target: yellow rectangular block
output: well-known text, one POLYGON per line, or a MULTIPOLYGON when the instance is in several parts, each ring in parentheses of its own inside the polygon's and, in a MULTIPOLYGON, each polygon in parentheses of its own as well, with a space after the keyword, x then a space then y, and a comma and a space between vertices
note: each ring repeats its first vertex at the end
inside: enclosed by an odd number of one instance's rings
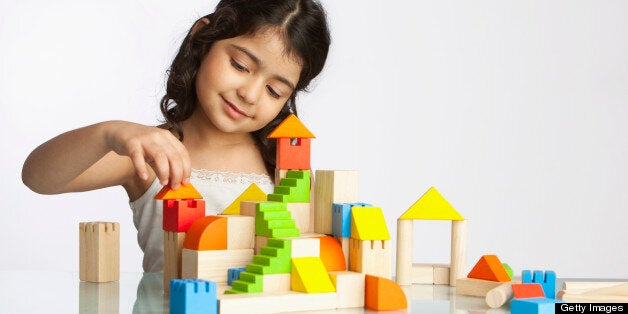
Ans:
POLYGON ((291 290, 301 292, 312 293, 336 292, 334 287, 322 261, 319 257, 302 257, 300 258, 292 258, 291 281, 291 290))
POLYGON ((390 236, 383 213, 381 208, 375 207, 364 207, 354 206, 351 210, 351 238, 362 240, 390 240, 390 236))
POLYGON ((337 301, 337 308, 363 307, 365 300, 365 274, 351 271, 331 271, 329 275, 336 289, 336 292, 338 296, 337 301))

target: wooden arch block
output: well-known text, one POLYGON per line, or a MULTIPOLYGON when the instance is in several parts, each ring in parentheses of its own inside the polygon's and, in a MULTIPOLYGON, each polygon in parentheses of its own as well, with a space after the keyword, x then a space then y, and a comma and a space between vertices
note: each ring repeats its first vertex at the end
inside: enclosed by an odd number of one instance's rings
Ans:
POLYGON ((198 251, 209 250, 227 250, 227 217, 211 216, 205 216, 195 221, 187 232, 184 242, 184 248, 198 251))
POLYGON ((370 309, 379 311, 382 310, 398 310, 407 308, 407 299, 405 294, 398 284, 391 280, 376 276, 366 275, 365 282, 365 306, 370 309))

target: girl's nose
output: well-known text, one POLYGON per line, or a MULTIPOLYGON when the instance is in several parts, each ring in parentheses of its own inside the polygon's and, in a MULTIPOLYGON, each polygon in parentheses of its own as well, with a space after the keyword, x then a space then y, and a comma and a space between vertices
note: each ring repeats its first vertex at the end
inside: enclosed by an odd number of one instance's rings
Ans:
POLYGON ((258 101, 262 91, 265 88, 263 82, 259 82, 253 79, 246 83, 248 84, 244 84, 239 88, 237 90, 237 94, 240 99, 244 102, 248 104, 256 104, 258 101))

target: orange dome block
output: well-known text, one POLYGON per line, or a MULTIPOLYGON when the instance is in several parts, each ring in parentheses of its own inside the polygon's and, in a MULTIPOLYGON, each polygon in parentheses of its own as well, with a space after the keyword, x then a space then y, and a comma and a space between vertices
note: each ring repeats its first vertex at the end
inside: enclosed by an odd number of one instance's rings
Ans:
POLYGON ((405 294, 398 284, 391 280, 381 277, 366 275, 365 278, 365 306, 366 308, 379 311, 384 310, 398 310, 407 308, 407 299, 405 294))
POLYGON ((227 218, 218 216, 206 216, 196 220, 189 228, 186 234, 183 247, 187 249, 202 251, 205 250, 227 250, 227 218))
POLYGON ((328 272, 333 271, 342 271, 347 270, 347 267, 344 254, 339 242, 332 236, 321 236, 320 239, 320 257, 325 267, 328 272))

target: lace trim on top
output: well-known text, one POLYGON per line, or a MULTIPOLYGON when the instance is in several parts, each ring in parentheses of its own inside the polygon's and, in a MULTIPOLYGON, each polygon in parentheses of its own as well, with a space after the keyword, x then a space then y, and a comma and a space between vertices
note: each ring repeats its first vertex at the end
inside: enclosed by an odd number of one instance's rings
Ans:
POLYGON ((240 184, 250 185, 250 184, 254 183, 260 186, 267 185, 273 185, 271 178, 267 174, 247 173, 238 173, 223 171, 219 171, 204 169, 192 169, 191 176, 197 179, 213 183, 240 184))

